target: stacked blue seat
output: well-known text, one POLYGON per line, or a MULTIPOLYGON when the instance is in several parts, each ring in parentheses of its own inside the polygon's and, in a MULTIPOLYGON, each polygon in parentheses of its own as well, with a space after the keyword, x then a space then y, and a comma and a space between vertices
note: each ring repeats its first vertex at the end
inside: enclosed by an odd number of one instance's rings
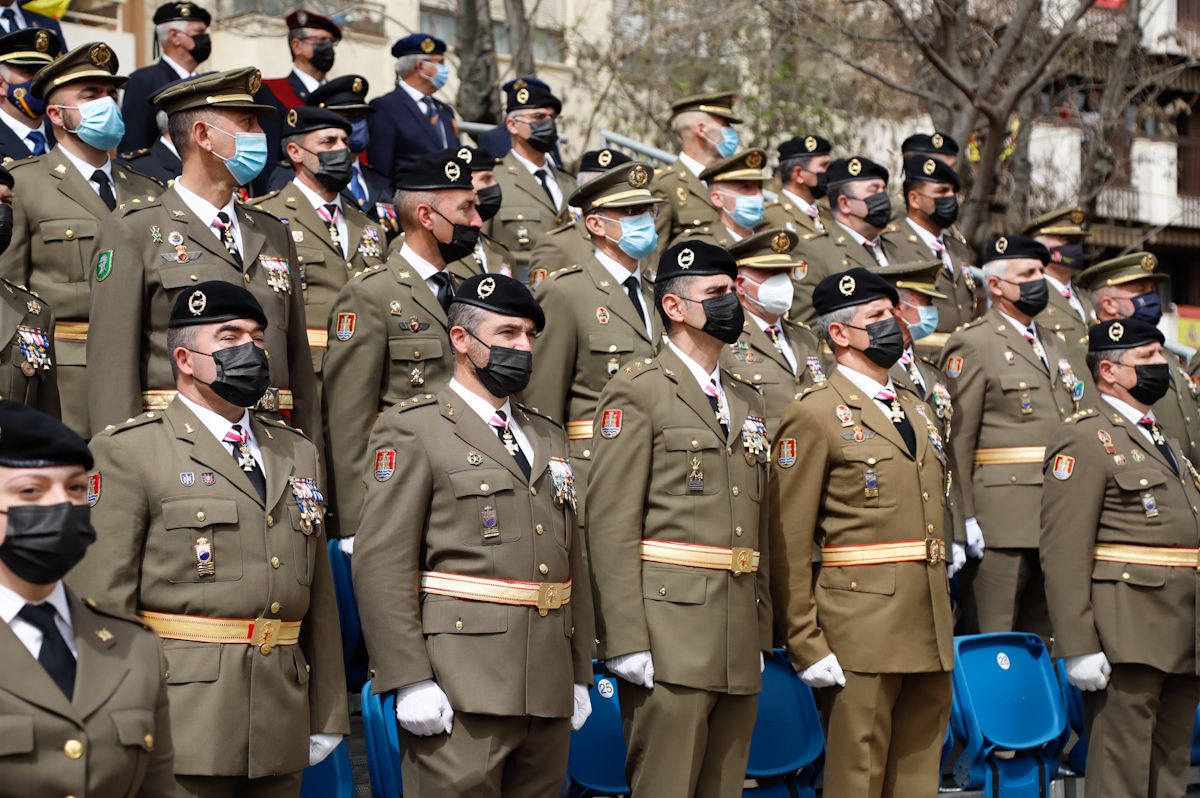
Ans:
POLYGON ((821 721, 811 689, 801 681, 784 650, 777 650, 765 659, 761 692, 759 696, 756 723, 752 734, 746 778, 757 781, 758 786, 746 790, 743 795, 757 798, 814 798, 815 783, 820 773, 824 744, 821 721))
POLYGON ((624 771, 627 750, 623 734, 616 678, 605 674, 600 662, 593 662, 593 684, 589 691, 593 711, 584 726, 571 734, 567 778, 563 794, 564 798, 590 798, 594 796, 628 796, 631 792, 624 771))
POLYGON ((355 789, 347 739, 343 740, 320 764, 306 768, 303 772, 300 798, 355 798, 355 789))
POLYGON ((368 681, 361 690, 362 717, 368 761, 368 768, 372 794, 376 798, 397 798, 403 794, 400 759, 400 750, 395 712, 394 692, 381 697, 372 693, 372 683, 368 681))
POLYGON ((341 632, 343 655, 348 691, 358 691, 367 678, 367 656, 352 579, 351 559, 338 547, 336 538, 328 541, 328 552, 341 632))

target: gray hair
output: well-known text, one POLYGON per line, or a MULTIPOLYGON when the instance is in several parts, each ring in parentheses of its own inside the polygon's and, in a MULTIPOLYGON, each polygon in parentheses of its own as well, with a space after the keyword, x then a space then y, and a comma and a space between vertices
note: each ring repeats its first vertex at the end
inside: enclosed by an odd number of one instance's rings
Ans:
POLYGON ((438 192, 431 191, 397 189, 394 195, 394 203, 402 229, 409 229, 414 225, 416 208, 422 203, 434 207, 438 192))
POLYGON ((169 125, 169 116, 166 111, 158 110, 155 115, 155 123, 160 135, 167 133, 169 125))
POLYGON ((681 141, 687 141, 694 133, 695 128, 699 123, 710 119, 710 115, 702 111, 688 111, 677 114, 671 121, 672 130, 681 141))
POLYGON ((448 329, 457 326, 461 327, 473 335, 480 325, 490 314, 488 310, 463 302, 452 302, 447 312, 448 329))
POLYGON ((173 145, 181 158, 191 145, 190 138, 191 129, 196 121, 206 121, 211 118, 212 112, 209 108, 201 107, 181 110, 169 115, 167 126, 168 133, 173 145))
POLYGON ((1118 364, 1123 362, 1121 359, 1126 350, 1118 349, 1113 349, 1109 350, 1088 351, 1086 358, 1086 365, 1094 381, 1099 384, 1099 367, 1102 362, 1108 362, 1118 364))
POLYGON ((835 344, 829 336, 829 326, 835 323, 849 326, 858 310, 859 306, 854 305, 835 310, 817 317, 816 321, 819 337, 827 342, 832 350, 835 344))
POLYGON ((661 317, 665 328, 670 329, 672 322, 663 307, 662 300, 667 294, 688 298, 684 288, 693 277, 686 275, 681 275, 669 279, 656 281, 654 285, 654 300, 657 311, 661 317))
POLYGON ((395 63, 395 73, 397 82, 414 70, 420 62, 426 59, 426 56, 418 54, 409 54, 398 57, 395 63))
POLYGON ((995 278, 999 280, 1005 280, 1008 272, 1009 260, 992 260, 983 264, 982 268, 985 278, 995 278))
POLYGON ((168 357, 173 379, 178 380, 178 368, 174 356, 174 351, 178 348, 183 348, 191 350, 195 348, 198 327, 189 325, 178 327, 169 327, 167 331, 166 342, 168 357))
POLYGON ((182 20, 173 20, 167 22, 161 23, 155 26, 155 33, 158 44, 160 48, 165 48, 169 41, 170 31, 175 30, 186 34, 190 22, 182 20))

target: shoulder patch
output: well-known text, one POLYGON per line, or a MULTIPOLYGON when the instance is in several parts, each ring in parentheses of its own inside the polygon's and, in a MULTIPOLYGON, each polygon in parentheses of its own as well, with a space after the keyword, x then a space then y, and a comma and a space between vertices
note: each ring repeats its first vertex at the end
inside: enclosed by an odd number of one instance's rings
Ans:
POLYGON ((254 205, 267 201, 279 195, 282 190, 282 188, 267 193, 261 196, 256 197, 252 197, 246 200, 245 204, 254 205))
POLYGON ((964 358, 961 356, 952 356, 947 358, 944 370, 947 375, 952 378, 957 378, 961 373, 964 363, 964 358))
POLYGON ((1073 472, 1076 461, 1074 457, 1060 454, 1055 456, 1052 466, 1052 472, 1054 477, 1061 481, 1065 481, 1069 479, 1073 472))

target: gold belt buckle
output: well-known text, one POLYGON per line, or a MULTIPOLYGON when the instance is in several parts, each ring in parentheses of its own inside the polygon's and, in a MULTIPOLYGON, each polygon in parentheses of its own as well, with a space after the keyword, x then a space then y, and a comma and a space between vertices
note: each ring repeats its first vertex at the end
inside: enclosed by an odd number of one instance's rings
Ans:
POLYGON ((260 398, 258 402, 258 409, 269 412, 276 412, 279 407, 279 388, 269 387, 260 398))
POLYGON ((278 619, 258 618, 253 621, 254 626, 251 644, 258 645, 261 653, 267 655, 277 643, 282 622, 278 619))
POLYGON ((540 583, 538 587, 537 608, 540 616, 546 616, 549 610, 561 608, 563 603, 562 586, 556 583, 540 583))
POLYGON ((931 538, 925 540, 926 546, 926 559, 929 564, 946 561, 946 545, 944 539, 931 538))
POLYGON ((740 547, 731 549, 731 560, 730 569, 734 576, 745 573, 751 573, 753 570, 753 549, 740 547))

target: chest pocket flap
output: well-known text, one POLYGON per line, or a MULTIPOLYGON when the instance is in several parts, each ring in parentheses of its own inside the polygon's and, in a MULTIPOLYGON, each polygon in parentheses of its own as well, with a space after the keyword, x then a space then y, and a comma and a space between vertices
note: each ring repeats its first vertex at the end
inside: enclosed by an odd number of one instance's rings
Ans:
POLYGON ((219 524, 236 524, 238 520, 237 504, 235 500, 214 498, 177 498, 163 498, 162 505, 163 524, 166 529, 193 528, 201 528, 219 524))
POLYGON ((1020 374, 1013 374, 1001 375, 999 380, 1002 390, 1007 391, 1020 391, 1037 389, 1041 386, 1040 377, 1032 373, 1022 375, 1020 374))
POLYGON ((388 345, 390 358, 393 360, 412 361, 438 360, 443 356, 443 343, 441 339, 432 337, 409 336, 389 338, 388 345))
POLYGON ((297 247, 297 256, 299 261, 306 264, 315 263, 323 263, 326 259, 323 251, 317 249, 305 247, 297 247))
POLYGON ((498 215, 500 221, 506 223, 511 223, 527 221, 533 222, 537 222, 541 220, 542 214, 540 210, 532 206, 527 207, 513 208, 501 208, 498 215))
POLYGON ((588 333, 589 350, 593 353, 625 353, 634 351, 634 341, 633 336, 607 333, 588 333))
POLYGON ((112 710, 109 712, 117 731, 118 739, 122 745, 140 747, 149 752, 153 747, 153 712, 148 708, 128 708, 112 710))
MULTIPOLYGON (((204 266, 194 261, 191 263, 164 267, 159 269, 158 273, 160 282, 164 289, 171 290, 193 285, 207 277, 200 272, 197 267, 203 268, 204 266)), ((205 258, 205 254, 201 254, 201 258, 205 258)))
POLYGON ((1160 486, 1166 484, 1166 477, 1161 472, 1147 469, 1134 470, 1117 472, 1114 476, 1114 480, 1121 489, 1131 491, 1140 491, 1160 486))
POLYGON ((46 220, 39 224, 39 233, 43 242, 62 241, 71 241, 83 238, 94 238, 98 229, 98 223, 91 219, 46 220))
POLYGON ((513 491, 514 483, 511 473, 504 469, 496 468, 474 468, 468 471, 453 472, 448 475, 456 497, 483 496, 492 495, 504 490, 513 491))
POLYGON ((857 444, 859 445, 845 445, 841 448, 846 462, 861 463, 870 466, 884 460, 890 460, 893 456, 893 450, 888 447, 857 444))
POLYGON ((706 428, 694 428, 671 427, 663 429, 664 443, 665 449, 669 451, 696 451, 704 449, 715 449, 720 448, 724 445, 713 432, 706 428))

